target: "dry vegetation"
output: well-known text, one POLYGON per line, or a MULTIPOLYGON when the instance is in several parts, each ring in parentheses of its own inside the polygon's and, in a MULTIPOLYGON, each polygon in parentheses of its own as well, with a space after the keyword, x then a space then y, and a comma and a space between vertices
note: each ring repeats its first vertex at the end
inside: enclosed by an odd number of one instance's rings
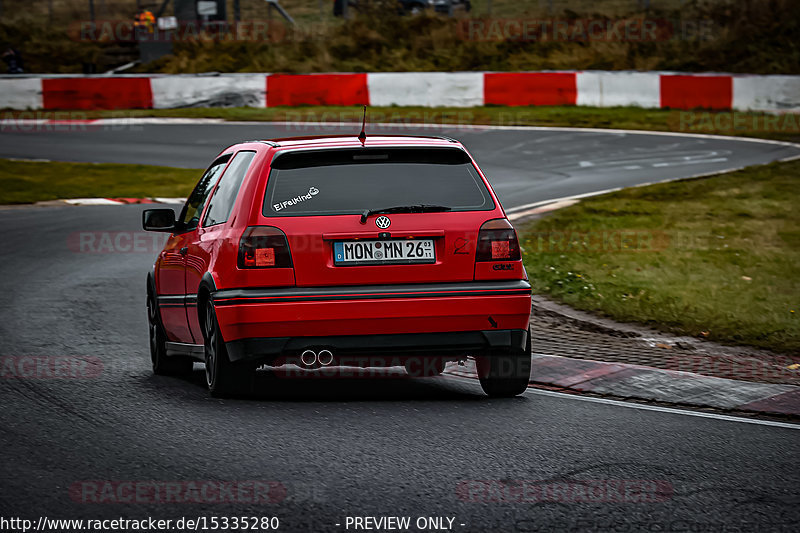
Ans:
MULTIPOLYGON (((278 42, 182 42, 175 44, 175 54, 138 69, 143 72, 263 71, 274 72, 373 71, 596 69, 649 69, 767 73, 800 73, 800 2, 793 0, 650 0, 650 9, 644 10, 645 0, 536 0, 525 2, 514 0, 492 0, 491 17, 503 19, 615 19, 621 17, 645 17, 673 23, 680 20, 705 23, 710 30, 700 36, 678 32, 674 38, 656 41, 604 42, 522 42, 510 40, 477 41, 464 39, 459 27, 465 17, 489 18, 489 0, 474 0, 472 13, 452 19, 431 14, 413 17, 399 17, 393 8, 393 0, 369 0, 373 9, 362 8, 349 22, 331 17, 332 0, 283 0, 282 4, 299 23, 294 31, 288 30, 278 42)), ((10 42, 22 50, 30 72, 81 72, 84 63, 96 63, 100 71, 113 66, 129 47, 70 40, 65 32, 70 23, 88 18, 88 0, 52 0, 52 12, 47 1, 0 0, 4 9, 0 25, 0 41, 10 42)), ((129 19, 135 9, 135 3, 96 0, 97 19, 129 19)), ((241 13, 244 20, 266 20, 267 4, 254 0, 241 0, 241 13)), ((232 0, 228 0, 229 15, 233 13, 232 0)))

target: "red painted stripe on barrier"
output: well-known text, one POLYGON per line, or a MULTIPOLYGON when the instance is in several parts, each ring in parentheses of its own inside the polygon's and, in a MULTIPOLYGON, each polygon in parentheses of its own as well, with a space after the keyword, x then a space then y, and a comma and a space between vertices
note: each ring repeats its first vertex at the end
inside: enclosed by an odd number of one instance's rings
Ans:
POLYGON ((730 109, 732 105, 733 82, 731 76, 674 75, 660 75, 660 103, 662 108, 685 109, 703 108, 714 109, 730 109))
POLYGON ((44 109, 121 109, 152 108, 153 103, 151 87, 149 78, 64 78, 60 79, 42 79, 43 101, 44 109))
POLYGON ((369 104, 369 95, 367 81, 367 74, 325 74, 303 75, 279 75, 267 76, 267 106, 322 105, 339 105, 344 106, 369 104))
POLYGON ((151 204, 158 203, 153 200, 149 198, 129 198, 122 197, 118 198, 105 198, 108 200, 119 202, 125 204, 151 204))
POLYGON ((577 100, 576 73, 485 73, 484 78, 484 98, 485 104, 516 106, 554 105, 575 105, 577 100))

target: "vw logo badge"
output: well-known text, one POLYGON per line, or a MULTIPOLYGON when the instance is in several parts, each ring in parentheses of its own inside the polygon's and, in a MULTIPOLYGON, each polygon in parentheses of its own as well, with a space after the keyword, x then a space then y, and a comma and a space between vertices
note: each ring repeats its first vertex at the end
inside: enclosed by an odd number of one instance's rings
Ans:
POLYGON ((390 226, 391 222, 389 218, 385 216, 379 216, 375 221, 376 226, 381 229, 386 229, 390 226))

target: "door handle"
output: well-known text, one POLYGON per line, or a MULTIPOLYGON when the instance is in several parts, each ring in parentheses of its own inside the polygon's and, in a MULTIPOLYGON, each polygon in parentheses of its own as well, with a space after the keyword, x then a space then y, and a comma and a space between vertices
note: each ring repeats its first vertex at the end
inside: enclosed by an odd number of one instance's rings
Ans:
POLYGON ((183 256, 185 256, 188 252, 188 247, 182 247, 179 251, 179 253, 183 256))

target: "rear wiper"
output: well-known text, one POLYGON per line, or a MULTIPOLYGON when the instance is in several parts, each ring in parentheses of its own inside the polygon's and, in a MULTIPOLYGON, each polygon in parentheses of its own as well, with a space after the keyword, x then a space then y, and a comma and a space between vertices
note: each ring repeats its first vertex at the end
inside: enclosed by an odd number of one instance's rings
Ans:
POLYGON ((453 209, 450 207, 441 205, 425 204, 417 204, 419 205, 398 206, 379 209, 365 210, 361 215, 360 224, 366 224, 367 220, 370 215, 380 214, 403 213, 414 213, 437 212, 445 212, 453 209))

